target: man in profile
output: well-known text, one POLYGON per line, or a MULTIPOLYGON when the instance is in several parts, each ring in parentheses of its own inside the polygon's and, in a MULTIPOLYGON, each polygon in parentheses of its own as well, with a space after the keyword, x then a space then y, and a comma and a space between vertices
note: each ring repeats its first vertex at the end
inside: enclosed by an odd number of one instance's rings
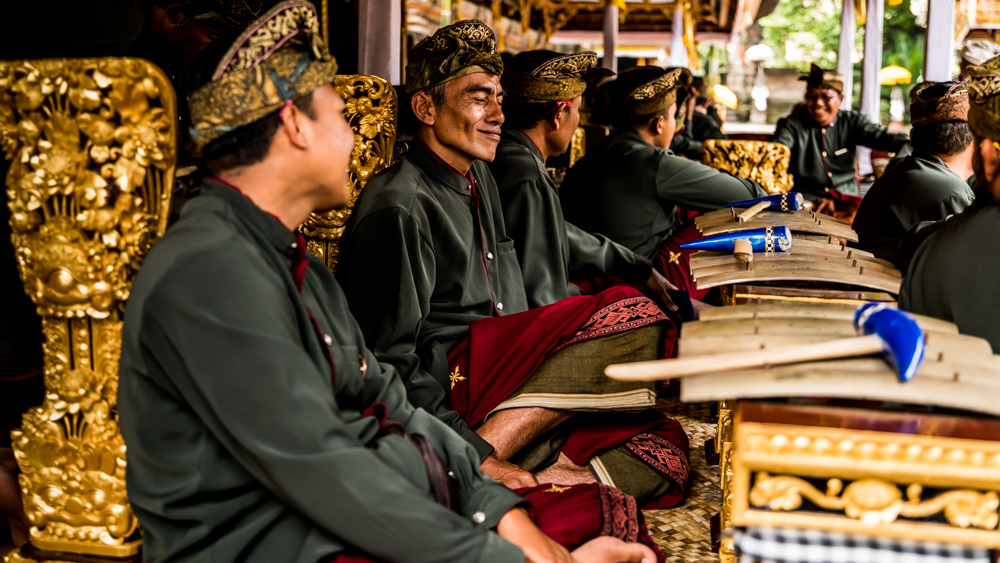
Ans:
POLYGON ((701 236, 692 223, 684 224, 678 209, 695 212, 717 210, 726 204, 767 195, 758 184, 674 155, 668 148, 674 136, 678 88, 682 87, 683 69, 668 70, 656 67, 640 67, 623 73, 607 87, 611 105, 616 116, 613 137, 598 147, 589 151, 568 173, 560 189, 560 199, 566 219, 586 231, 600 233, 654 262, 669 281, 695 299, 702 300, 708 291, 697 289, 690 275, 688 252, 678 245, 701 236))
MULTIPOLYGON (((601 533, 601 509, 579 511, 594 519, 587 532, 562 541, 577 548, 572 554, 533 524, 524 499, 480 472, 477 453, 445 424, 410 404, 396 371, 369 352, 338 285, 322 261, 308 253, 298 227, 312 211, 345 207, 351 198, 345 179, 355 136, 343 117, 345 103, 331 84, 337 66, 320 38, 317 14, 311 3, 291 1, 276 6, 242 34, 190 96, 193 134, 213 175, 147 257, 133 286, 124 323, 118 408, 127 450, 128 500, 143 525, 145 561, 338 562, 569 561, 655 561, 649 547, 608 537, 585 541, 601 533)), ((588 508, 616 498, 607 487, 591 486, 588 508)), ((646 539, 637 528, 619 527, 626 539, 646 539)), ((549 492, 542 488, 526 494, 573 495, 579 488, 549 492)), ((631 524, 637 524, 637 512, 620 503, 631 524)))

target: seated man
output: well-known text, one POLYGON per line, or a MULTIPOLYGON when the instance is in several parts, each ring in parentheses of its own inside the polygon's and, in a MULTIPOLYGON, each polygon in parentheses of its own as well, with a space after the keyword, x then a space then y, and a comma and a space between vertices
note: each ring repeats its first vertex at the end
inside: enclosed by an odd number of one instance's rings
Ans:
POLYGON ((905 271, 907 263, 896 248, 909 229, 921 221, 937 221, 964 210, 974 199, 974 193, 966 180, 971 174, 972 135, 967 117, 969 107, 967 87, 962 82, 922 83, 911 91, 911 142, 914 152, 890 169, 871 187, 861 204, 852 226, 860 238, 856 246, 892 262, 905 271))
POLYGON ((758 184, 676 156, 667 149, 675 131, 676 97, 681 69, 669 71, 656 67, 640 67, 621 74, 609 87, 610 102, 617 112, 613 138, 588 152, 568 173, 560 189, 560 198, 566 220, 587 231, 600 233, 653 261, 669 281, 696 299, 702 299, 708 292, 696 288, 690 277, 688 252, 680 249, 679 244, 700 237, 692 222, 685 228, 679 213, 679 206, 694 212, 718 209, 729 203, 767 195, 758 184))
POLYGON ((676 93, 677 113, 675 117, 676 127, 669 148, 674 154, 697 162, 701 161, 703 154, 703 146, 700 140, 695 139, 693 132, 694 127, 693 116, 697 93, 692 84, 693 78, 691 72, 687 68, 677 67, 681 73, 678 79, 679 86, 676 93))
POLYGON ((667 317, 653 302, 632 288, 618 286, 594 296, 576 296, 529 311, 514 243, 508 236, 494 180, 484 161, 493 160, 501 135, 501 65, 492 30, 480 22, 464 21, 441 29, 411 49, 406 86, 418 125, 416 140, 400 161, 371 180, 360 195, 342 239, 338 276, 366 339, 379 359, 395 366, 406 383, 411 401, 447 422, 477 448, 485 472, 511 485, 530 485, 536 481, 593 482, 596 476, 643 501, 680 502, 687 473, 687 440, 679 425, 656 412, 654 386, 612 383, 602 372, 609 363, 657 358, 663 324, 672 328, 667 317), (615 411, 615 415, 572 415, 577 411, 615 411), (626 415, 617 411, 640 411, 644 414, 626 415), (665 452, 661 457, 647 455, 652 451, 665 452))
MULTIPOLYGON (((344 103, 331 84, 336 67, 320 37, 315 9, 306 2, 283 2, 264 15, 229 48, 207 82, 189 96, 194 138, 214 175, 148 256, 134 284, 124 325, 118 409, 128 457, 127 482, 129 501, 143 525, 145 561, 293 562, 534 561, 655 561, 650 547, 605 536, 585 543, 571 555, 531 521, 522 498, 480 472, 477 455, 468 443, 431 415, 410 405, 398 374, 368 351, 339 287, 322 261, 306 252, 304 238, 294 230, 314 210, 345 207, 351 196, 345 180, 355 136, 343 117, 344 103)), ((528 497, 547 494, 533 506, 540 521, 553 501, 562 521, 550 528, 571 547, 607 529, 622 537, 647 540, 631 499, 603 485, 526 490, 528 497), (625 510, 626 518, 612 521, 594 509, 604 500, 625 510), (566 514, 565 502, 574 496, 585 505, 566 514), (565 529, 578 513, 583 535, 565 529)))
POLYGON ((802 193, 810 201, 817 203, 816 212, 829 213, 841 207, 847 216, 852 216, 859 202, 855 173, 856 148, 860 146, 896 153, 901 157, 909 152, 908 140, 905 134, 891 132, 871 122, 858 111, 840 109, 843 98, 843 79, 841 75, 812 65, 810 73, 799 78, 807 82, 805 102, 796 106, 790 115, 779 120, 770 141, 786 145, 791 149, 791 162, 789 170, 793 177, 795 190, 802 193))
POLYGON ((627 283, 645 286, 668 301, 666 280, 652 268, 651 261, 601 235, 591 235, 564 220, 556 188, 545 168, 545 159, 565 153, 580 122, 579 109, 588 80, 605 75, 594 69, 597 56, 590 52, 570 55, 544 50, 521 52, 507 61, 501 81, 505 96, 503 130, 495 159, 488 165, 497 183, 507 233, 513 239, 530 308, 551 304, 571 295, 580 295, 580 290, 569 279, 585 280, 590 277, 616 277, 627 283))
POLYGON ((1000 150, 1000 86, 994 77, 1000 72, 1000 56, 980 66, 970 66, 968 123, 973 135, 973 169, 978 183, 977 198, 973 207, 943 223, 921 245, 911 261, 901 289, 900 306, 906 310, 947 320, 957 324, 960 332, 988 339, 995 351, 1000 351, 1000 323, 995 322, 1000 314, 1000 294, 995 287, 1000 264, 1000 150))
POLYGON ((695 100, 693 111, 691 115, 692 129, 692 137, 699 142, 710 139, 727 139, 728 137, 722 132, 721 123, 717 118, 712 116, 711 110, 714 110, 714 99, 710 96, 706 94, 701 94, 695 100))

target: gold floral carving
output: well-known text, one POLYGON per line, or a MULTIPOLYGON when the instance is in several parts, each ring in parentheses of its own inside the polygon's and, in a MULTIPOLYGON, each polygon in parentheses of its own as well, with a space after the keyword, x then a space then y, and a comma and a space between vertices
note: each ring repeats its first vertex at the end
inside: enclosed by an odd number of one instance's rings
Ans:
POLYGON ((790 148, 780 144, 760 141, 736 140, 719 140, 711 139, 703 142, 703 163, 708 166, 731 173, 735 176, 755 181, 771 194, 785 193, 793 189, 793 179, 789 172, 790 160, 790 148))
POLYGON ((961 528, 975 527, 986 530, 996 529, 999 520, 1000 496, 995 492, 981 492, 969 489, 950 490, 926 501, 921 500, 923 486, 915 483, 907 487, 905 501, 898 485, 880 479, 870 478, 854 481, 845 487, 841 479, 834 478, 827 481, 825 493, 820 491, 803 479, 791 476, 774 476, 760 471, 750 492, 750 504, 778 511, 798 510, 804 498, 826 510, 842 511, 846 516, 872 526, 889 524, 900 518, 925 518, 942 512, 950 525, 961 528))
POLYGON ((585 155, 586 147, 586 132, 582 127, 578 127, 574 132, 571 141, 569 152, 569 166, 570 168, 585 155))
POLYGON ((43 404, 23 415, 21 428, 12 432, 13 449, 21 471, 19 482, 30 524, 30 542, 38 549, 58 552, 119 557, 134 555, 139 551, 138 523, 129 506, 125 489, 125 447, 117 425, 115 408, 122 308, 135 274, 151 245, 165 230, 176 157, 176 101, 167 77, 151 63, 137 59, 116 58, 0 62, 0 141, 11 166, 6 182, 7 202, 11 211, 12 240, 21 278, 42 319, 46 395, 43 404))
POLYGON ((359 75, 342 75, 336 77, 335 86, 346 102, 345 115, 355 132, 355 143, 349 167, 349 180, 351 188, 350 204, 344 209, 311 214, 300 229, 307 240, 307 248, 325 261, 331 272, 335 272, 339 250, 339 241, 360 191, 373 175, 392 164, 397 122, 397 95, 389 82, 377 76, 359 75))

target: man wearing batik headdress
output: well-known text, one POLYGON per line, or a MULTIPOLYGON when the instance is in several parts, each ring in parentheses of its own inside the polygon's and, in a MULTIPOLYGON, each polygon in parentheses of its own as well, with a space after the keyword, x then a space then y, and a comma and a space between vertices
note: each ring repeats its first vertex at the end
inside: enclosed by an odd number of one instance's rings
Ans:
POLYGON ((694 110, 697 94, 693 86, 694 77, 689 69, 682 67, 671 67, 666 70, 671 71, 680 68, 680 73, 676 95, 677 113, 675 119, 676 125, 674 135, 669 148, 675 155, 683 156, 696 162, 700 162, 703 154, 703 143, 695 139, 693 134, 694 124, 694 110))
POLYGON ((590 151, 569 171, 560 189, 560 198, 566 220, 587 231, 600 233, 653 261, 669 281, 696 299, 702 299, 708 292, 696 288, 690 275, 688 252, 681 249, 678 244, 700 237, 692 222, 685 227, 679 213, 679 207, 692 211, 715 210, 729 203, 767 195, 757 183, 729 175, 696 162, 675 156, 668 148, 674 135, 676 120, 676 100, 683 69, 666 70, 656 67, 641 67, 622 73, 608 88, 611 103, 616 112, 614 135, 609 141, 590 151))
POLYGON ((910 135, 913 153, 894 166, 872 185, 861 204, 852 226, 860 238, 857 247, 874 253, 877 257, 891 261, 904 271, 908 262, 897 252, 897 247, 910 227, 924 221, 937 221, 962 211, 974 201, 974 193, 966 180, 971 176, 972 136, 967 117, 969 108, 968 90, 964 82, 921 83, 911 91, 910 113, 912 125, 910 135))
POLYGON ((673 504, 681 500, 687 475, 687 438, 677 424, 656 412, 653 386, 612 383, 602 372, 609 363, 658 357, 663 330, 673 325, 655 303, 631 287, 617 286, 594 296, 576 296, 529 310, 515 244, 507 232, 497 187, 486 163, 494 158, 501 136, 502 67, 491 28, 478 21, 463 21, 441 29, 411 49, 406 75, 411 107, 419 125, 415 141, 401 161, 372 179, 360 195, 341 242, 338 276, 368 342, 380 360, 396 366, 407 385, 411 402, 437 415, 469 440, 481 456, 484 471, 514 487, 543 482, 601 482, 615 485, 640 501, 673 504))
POLYGON ((901 307, 912 312, 937 317, 956 323, 961 333, 987 338, 995 351, 1000 350, 1000 293, 995 289, 1000 275, 1000 150, 1000 56, 980 66, 970 66, 968 123, 973 135, 972 163, 977 182, 976 201, 964 212, 936 225, 937 229, 917 250, 904 277, 900 298, 901 307))
POLYGON ((812 65, 809 74, 800 77, 806 84, 805 102, 795 107, 790 115, 779 120, 770 141, 786 145, 791 149, 791 161, 789 170, 794 180, 794 189, 816 204, 816 211, 828 213, 839 210, 847 216, 852 216, 860 202, 855 174, 855 159, 857 146, 862 146, 904 156, 910 151, 906 134, 892 132, 871 122, 860 112, 848 109, 842 109, 844 82, 841 74, 812 65))
POLYGON ((589 234, 564 220, 557 190, 545 168, 545 159, 565 153, 579 124, 582 94, 590 81, 611 73, 606 69, 595 69, 597 56, 590 52, 568 55, 546 50, 522 52, 512 57, 505 65, 501 83, 505 94, 503 131, 496 155, 489 167, 497 183, 507 232, 514 242, 530 308, 553 303, 571 295, 581 295, 579 287, 569 280, 581 281, 596 277, 609 278, 646 288, 669 301, 667 290, 673 289, 645 256, 641 256, 601 235, 589 234))
POLYGON ((568 561, 654 561, 650 547, 606 537, 587 542, 605 529, 601 501, 614 503, 629 516, 610 533, 628 539, 647 539, 631 499, 607 487, 593 485, 524 491, 530 503, 481 472, 476 451, 438 419, 410 404, 396 371, 369 352, 339 286, 322 261, 308 253, 297 227, 314 210, 346 207, 351 195, 345 179, 355 136, 343 117, 344 103, 331 84, 337 67, 320 37, 316 11, 310 3, 291 1, 275 6, 241 35, 190 96, 192 136, 202 149, 212 176, 148 256, 133 286, 123 330, 118 409, 127 451, 128 500, 143 526, 143 555, 146 561, 337 562, 568 561), (556 510, 559 536, 550 539, 534 524, 526 508, 532 505, 542 527, 556 510), (577 522, 586 531, 566 530, 566 502, 585 505, 577 522), (572 555, 555 540, 580 548, 572 555))

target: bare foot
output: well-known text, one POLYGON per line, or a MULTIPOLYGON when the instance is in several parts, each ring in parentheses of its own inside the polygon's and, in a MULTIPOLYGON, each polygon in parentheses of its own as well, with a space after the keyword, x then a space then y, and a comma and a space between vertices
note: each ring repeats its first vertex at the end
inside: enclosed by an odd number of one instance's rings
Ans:
POLYGON ((575 563, 656 563, 656 555, 650 547, 637 543, 627 543, 617 538, 604 536, 589 541, 570 553, 575 563))
POLYGON ((560 452, 558 459, 554 464, 536 473, 535 476, 539 483, 552 483, 562 485, 570 485, 592 483, 598 482, 591 470, 587 467, 573 463, 564 453, 560 452))

